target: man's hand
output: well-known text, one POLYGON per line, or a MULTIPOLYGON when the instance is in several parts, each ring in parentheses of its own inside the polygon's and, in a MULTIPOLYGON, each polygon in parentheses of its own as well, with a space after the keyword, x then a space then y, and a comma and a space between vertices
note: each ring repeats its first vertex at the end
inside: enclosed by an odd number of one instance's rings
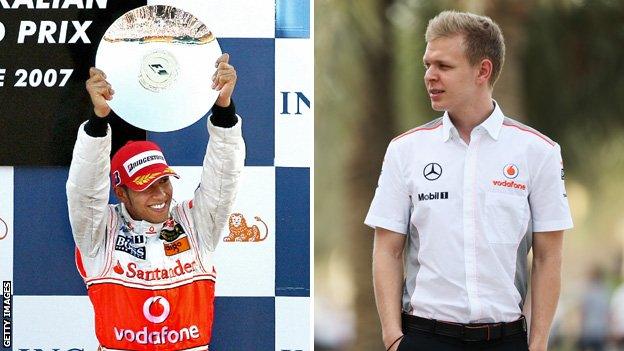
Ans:
POLYGON ((384 339, 384 344, 385 348, 389 351, 397 351, 400 344, 401 344, 402 340, 405 336, 401 333, 389 340, 392 340, 388 342, 387 343, 384 339), (389 345, 391 345, 391 343, 392 345, 388 350, 389 345), (393 343, 394 341, 394 344, 392 344, 393 343))
POLYGON ((233 66, 229 64, 229 54, 226 53, 218 58, 215 65, 217 69, 212 78, 213 83, 211 87, 219 92, 219 96, 217 99, 215 104, 221 107, 228 107, 231 101, 231 97, 233 93, 237 78, 236 71, 233 66))
POLYGON ((559 296, 561 284, 561 271, 563 236, 564 231, 543 232, 537 232, 533 233, 533 257, 531 281, 531 319, 529 343, 529 349, 532 351, 547 351, 548 339, 559 296))
MULTIPOLYGON (((375 297, 378 311, 381 323, 383 343, 386 349, 403 334, 401 326, 401 305, 403 282, 403 250, 405 246, 406 235, 395 232, 380 227, 376 227, 375 234, 373 252, 373 281, 375 297)), ((393 351, 397 349, 400 342, 397 342, 389 351, 393 351)))
POLYGON ((113 98, 114 92, 111 85, 106 80, 106 76, 104 72, 92 66, 89 71, 90 78, 86 82, 86 88, 90 96, 94 109, 95 114, 99 117, 107 117, 111 110, 107 102, 113 98))

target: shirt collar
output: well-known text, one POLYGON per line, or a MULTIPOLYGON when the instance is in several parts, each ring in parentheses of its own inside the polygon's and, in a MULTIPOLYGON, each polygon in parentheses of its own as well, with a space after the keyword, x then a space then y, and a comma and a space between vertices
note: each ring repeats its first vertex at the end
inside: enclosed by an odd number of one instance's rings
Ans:
POLYGON ((135 220, 131 217, 123 203, 120 203, 120 213, 119 213, 122 217, 123 224, 128 227, 129 230, 137 234, 155 234, 160 232, 163 226, 163 223, 153 223, 143 220, 135 220))
MULTIPOLYGON (((479 126, 483 127, 494 140, 498 140, 498 137, 500 133, 504 119, 504 115, 498 104, 495 100, 492 100, 494 104, 494 110, 486 120, 482 122, 479 126)), ((442 121, 443 125, 442 131, 443 133, 443 142, 447 142, 451 134, 458 136, 458 132, 456 128, 453 124, 449 116, 448 111, 445 111, 442 121)))
POLYGON ((442 121, 443 129, 442 127, 443 136, 443 140, 444 142, 448 141, 450 137, 451 132, 452 130, 455 135, 457 132, 456 127, 455 127, 450 119, 449 115, 447 111, 445 111, 442 121))

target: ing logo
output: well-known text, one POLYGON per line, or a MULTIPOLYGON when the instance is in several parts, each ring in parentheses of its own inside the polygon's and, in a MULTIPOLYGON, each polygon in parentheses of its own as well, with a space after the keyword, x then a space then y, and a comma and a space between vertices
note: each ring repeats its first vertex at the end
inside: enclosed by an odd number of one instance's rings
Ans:
POLYGON ((223 242, 255 242, 264 241, 268 236, 268 227, 264 221, 258 216, 253 217, 255 220, 262 223, 265 229, 264 235, 262 238, 261 235, 260 230, 257 225, 248 226, 245 217, 240 213, 234 213, 230 215, 228 225, 229 231, 229 235, 223 238, 223 242))
MULTIPOLYGON (((302 105, 301 107, 301 102, 310 109, 311 103, 309 99, 301 92, 294 92, 296 99, 296 111, 293 115, 302 115, 301 111, 302 105)), ((279 114, 286 115, 291 115, 294 113, 289 112, 289 104, 290 100, 289 97, 291 92, 281 92, 282 96, 282 112, 279 114)))
POLYGON ((8 226, 6 222, 1 218, 0 219, 0 240, 2 240, 8 236, 8 226))

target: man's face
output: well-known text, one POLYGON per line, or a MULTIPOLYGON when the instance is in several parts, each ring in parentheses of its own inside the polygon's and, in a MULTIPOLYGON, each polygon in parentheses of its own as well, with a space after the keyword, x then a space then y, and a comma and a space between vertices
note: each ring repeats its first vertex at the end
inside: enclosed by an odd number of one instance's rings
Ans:
POLYGON ((437 111, 447 111, 451 114, 455 111, 462 111, 474 101, 477 96, 477 78, 479 71, 479 65, 471 66, 465 54, 462 34, 449 37, 441 37, 430 41, 427 45, 423 60, 425 67, 424 81, 431 101, 432 108, 437 111))
POLYGON ((173 189, 169 177, 164 177, 151 184, 146 190, 139 192, 126 188, 118 187, 114 189, 117 196, 124 204, 131 217, 135 220, 144 220, 153 223, 160 223, 166 221, 169 217, 169 210, 171 202, 173 189))

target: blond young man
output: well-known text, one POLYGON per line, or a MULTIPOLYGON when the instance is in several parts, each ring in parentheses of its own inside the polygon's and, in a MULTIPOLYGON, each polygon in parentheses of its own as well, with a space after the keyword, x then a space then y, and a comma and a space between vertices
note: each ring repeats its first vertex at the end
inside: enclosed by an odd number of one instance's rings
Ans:
POLYGON ((426 33, 427 45, 423 60, 426 69, 424 80, 433 110, 445 112, 443 116, 396 137, 388 146, 377 189, 365 222, 375 229, 373 272, 375 293, 385 347, 389 350, 546 350, 549 331, 559 296, 563 230, 573 227, 563 181, 563 171, 559 145, 537 131, 505 116, 500 107, 492 98, 493 88, 503 66, 505 47, 502 31, 490 18, 467 13, 444 11, 430 21, 426 33), (522 311, 528 287, 527 254, 533 248, 530 338, 522 311))

